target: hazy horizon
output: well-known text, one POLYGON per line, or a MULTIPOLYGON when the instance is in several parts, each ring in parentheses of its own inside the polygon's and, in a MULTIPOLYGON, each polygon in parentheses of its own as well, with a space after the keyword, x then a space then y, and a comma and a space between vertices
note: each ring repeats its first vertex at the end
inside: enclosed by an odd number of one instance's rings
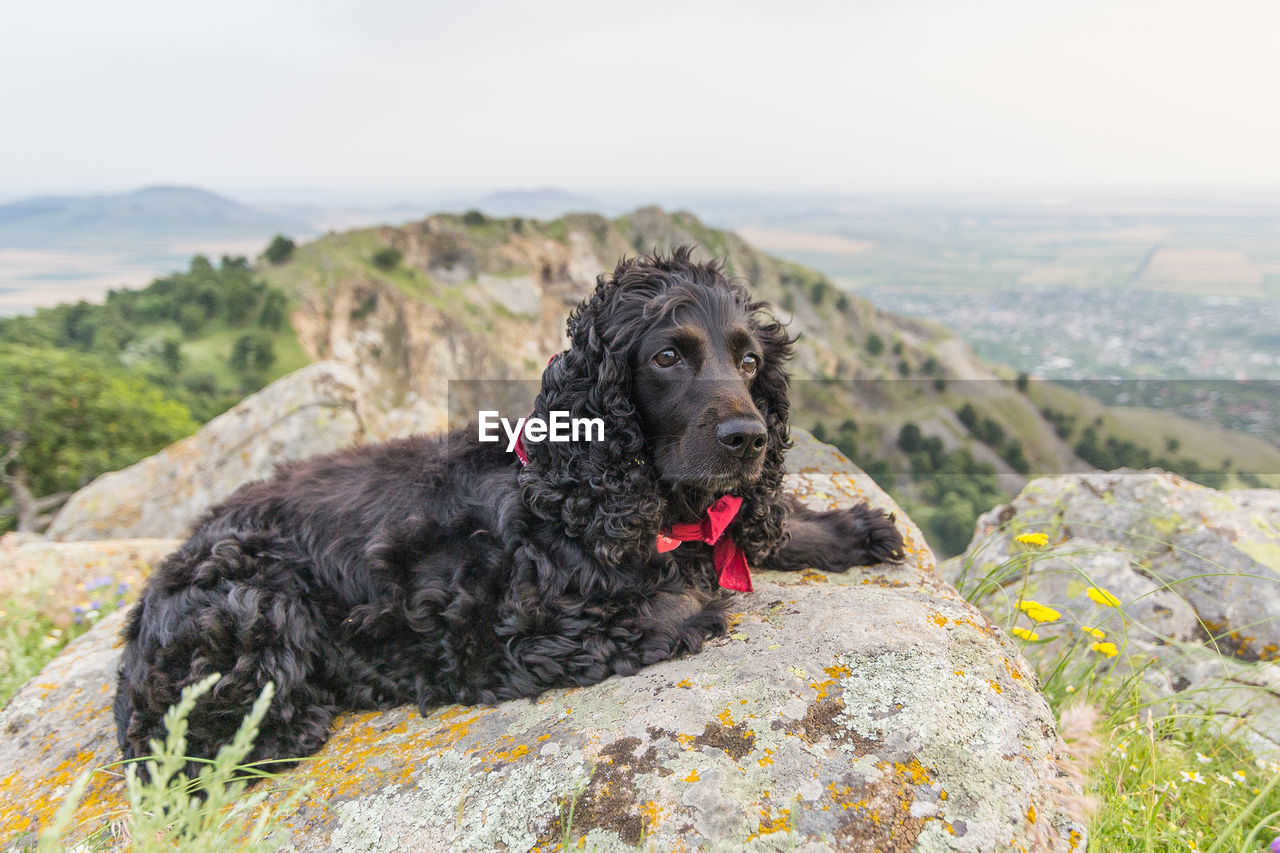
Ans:
POLYGON ((1257 0, 1222 6, 1193 2, 1034 4, 989 0, 959 6, 935 0, 789 5, 743 2, 611 6, 577 1, 416 4, 406 0, 193 4, 124 0, 110 6, 68 0, 11 11, 0 37, 0 74, 18 84, 0 89, 0 106, 11 130, 0 141, 0 158, 11 170, 0 191, 7 198, 50 192, 113 191, 154 184, 196 185, 229 195, 308 187, 348 193, 465 194, 501 188, 555 186, 579 193, 995 193, 1202 197, 1280 193, 1280 160, 1272 152, 1280 127, 1272 90, 1280 68, 1272 37, 1280 28, 1280 6, 1257 0))

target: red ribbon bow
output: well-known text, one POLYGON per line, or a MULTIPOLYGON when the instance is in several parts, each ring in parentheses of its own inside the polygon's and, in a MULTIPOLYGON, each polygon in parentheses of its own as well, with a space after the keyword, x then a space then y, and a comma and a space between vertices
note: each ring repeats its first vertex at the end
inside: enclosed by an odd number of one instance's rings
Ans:
POLYGON ((657 534, 657 551, 661 553, 673 550, 686 541, 701 541, 714 546, 713 559, 718 573, 719 583, 722 587, 739 592, 752 592, 753 587, 746 555, 731 537, 724 534, 740 508, 743 498, 733 495, 723 495, 710 506, 705 517, 700 522, 675 524, 657 534))

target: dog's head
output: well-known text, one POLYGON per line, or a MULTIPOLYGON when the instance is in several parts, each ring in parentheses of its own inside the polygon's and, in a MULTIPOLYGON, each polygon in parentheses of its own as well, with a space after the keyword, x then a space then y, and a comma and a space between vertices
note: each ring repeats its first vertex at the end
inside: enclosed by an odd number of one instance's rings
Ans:
POLYGON ((669 256, 654 255, 621 261, 610 276, 600 276, 594 294, 569 316, 570 349, 556 357, 546 370, 533 414, 545 418, 552 410, 604 421, 604 441, 530 444, 529 465, 522 476, 529 502, 540 515, 560 521, 571 534, 583 537, 604 565, 618 566, 651 556, 655 532, 671 522, 694 520, 717 497, 728 492, 745 498, 732 532, 751 560, 762 558, 778 546, 783 532, 778 502, 788 430, 787 363, 793 342, 762 303, 754 301, 745 288, 726 279, 717 263, 695 263, 684 246, 669 256))

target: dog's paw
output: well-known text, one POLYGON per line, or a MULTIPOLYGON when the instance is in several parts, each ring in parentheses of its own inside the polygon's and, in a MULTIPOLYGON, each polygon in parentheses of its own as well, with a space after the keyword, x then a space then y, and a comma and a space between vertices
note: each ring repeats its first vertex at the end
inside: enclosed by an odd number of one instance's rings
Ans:
POLYGON ((905 560, 904 543, 901 533, 896 526, 894 515, 878 510, 867 510, 863 520, 864 525, 862 547, 870 563, 889 562, 896 563, 905 560))
POLYGON ((894 517, 863 503, 851 509, 834 511, 827 518, 828 529, 832 535, 829 552, 822 568, 828 571, 846 571, 852 566, 860 566, 886 562, 899 562, 904 558, 903 539, 896 526, 894 517))

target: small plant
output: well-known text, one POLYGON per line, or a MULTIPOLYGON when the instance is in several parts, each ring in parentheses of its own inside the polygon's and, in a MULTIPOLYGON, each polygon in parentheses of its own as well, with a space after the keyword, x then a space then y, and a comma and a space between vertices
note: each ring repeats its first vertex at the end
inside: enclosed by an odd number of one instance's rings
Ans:
MULTIPOLYGON (((248 779, 269 780, 277 778, 259 766, 243 764, 251 752, 260 724, 269 707, 275 688, 268 682, 231 741, 191 779, 185 771, 196 760, 185 755, 187 721, 199 698, 216 684, 220 676, 215 674, 183 690, 179 702, 165 714, 166 741, 152 741, 153 755, 145 760, 146 780, 137 773, 137 762, 127 762, 124 771, 129 808, 123 823, 133 853, 182 851, 186 853, 212 853, 230 850, 251 853, 279 850, 287 841, 287 833, 278 830, 275 815, 292 811, 306 792, 305 786, 295 789, 275 808, 265 805, 272 789, 264 786, 248 794, 248 779)), ((52 822, 39 836, 38 853, 60 853, 67 850, 61 839, 71 826, 74 814, 91 776, 107 768, 88 771, 77 779, 52 822)), ((106 839, 106 826, 76 845, 73 850, 95 849, 97 841, 106 839)))

